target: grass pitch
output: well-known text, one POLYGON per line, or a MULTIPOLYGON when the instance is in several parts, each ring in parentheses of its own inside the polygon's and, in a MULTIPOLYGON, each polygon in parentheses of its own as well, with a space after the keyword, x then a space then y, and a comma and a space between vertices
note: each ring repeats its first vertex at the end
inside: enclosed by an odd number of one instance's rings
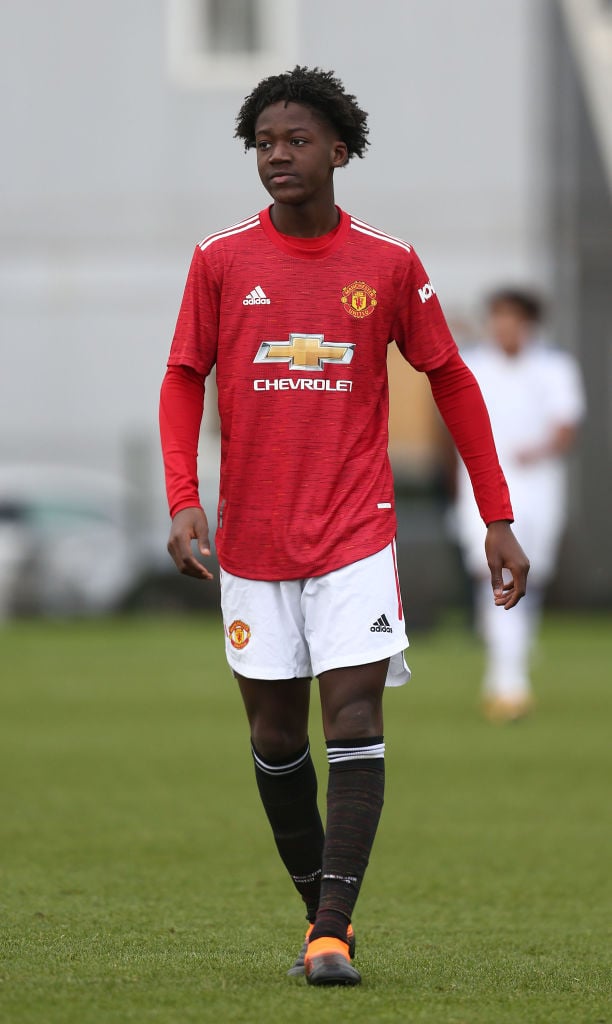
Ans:
MULTIPOLYGON (((198 1022, 261 1024, 330 1024, 339 1020, 469 1024, 610 1022, 610 784, 612 763, 609 619, 557 617, 546 621, 535 673, 540 710, 520 726, 494 727, 481 722, 476 709, 481 652, 464 630, 451 626, 413 640, 410 687, 386 694, 388 795, 376 847, 355 917, 362 988, 318 991, 284 975, 302 941, 302 907, 284 875, 256 796, 246 730, 236 688, 225 666, 218 620, 18 624, 2 629, 0 712, 0 1020, 5 1024, 188 1024, 198 1022)), ((315 699, 311 735, 325 789, 321 738, 315 699)))

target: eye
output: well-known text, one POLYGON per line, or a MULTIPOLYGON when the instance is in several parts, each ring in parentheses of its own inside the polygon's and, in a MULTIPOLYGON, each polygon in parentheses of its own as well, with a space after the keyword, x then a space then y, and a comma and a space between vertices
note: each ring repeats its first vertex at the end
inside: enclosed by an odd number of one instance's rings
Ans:
POLYGON ((307 142, 308 141, 302 138, 296 137, 291 139, 291 145, 294 146, 302 146, 306 144, 307 142))
POLYGON ((265 140, 261 140, 256 143, 257 150, 262 151, 267 151, 270 147, 271 143, 265 140))

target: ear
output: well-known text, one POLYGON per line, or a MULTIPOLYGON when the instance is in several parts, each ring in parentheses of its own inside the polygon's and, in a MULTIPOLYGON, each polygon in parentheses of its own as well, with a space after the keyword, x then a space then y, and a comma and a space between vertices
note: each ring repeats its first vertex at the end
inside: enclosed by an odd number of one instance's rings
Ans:
POLYGON ((333 143, 332 154, 332 165, 333 169, 345 166, 348 161, 348 149, 346 143, 338 140, 333 143))

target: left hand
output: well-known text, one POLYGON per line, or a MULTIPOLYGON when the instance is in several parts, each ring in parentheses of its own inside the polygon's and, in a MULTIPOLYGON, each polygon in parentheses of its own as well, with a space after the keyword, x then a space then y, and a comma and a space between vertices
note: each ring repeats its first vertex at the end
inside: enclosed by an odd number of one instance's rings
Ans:
POLYGON ((508 610, 516 605, 526 592, 527 576, 530 566, 529 561, 517 540, 507 520, 499 520, 488 525, 485 543, 485 550, 490 572, 495 604, 508 610), (511 574, 511 581, 504 583, 502 569, 507 569, 511 574))

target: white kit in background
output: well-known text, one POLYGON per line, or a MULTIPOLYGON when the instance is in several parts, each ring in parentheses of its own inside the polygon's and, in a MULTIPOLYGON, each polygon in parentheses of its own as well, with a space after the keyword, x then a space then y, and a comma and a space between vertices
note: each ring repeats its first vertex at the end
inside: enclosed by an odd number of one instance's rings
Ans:
POLYGON ((556 428, 576 426, 584 414, 585 404, 581 376, 575 359, 567 353, 531 341, 517 354, 509 355, 493 344, 482 345, 462 354, 480 384, 490 415, 499 458, 509 486, 515 518, 514 532, 531 561, 527 595, 509 613, 497 608, 491 599, 489 574, 484 553, 485 528, 477 513, 469 479, 462 466, 459 470, 457 506, 457 530, 467 570, 479 581, 476 588, 476 608, 479 627, 487 641, 488 659, 484 681, 485 697, 513 701, 529 700, 530 690, 528 668, 529 649, 538 618, 543 588, 553 574, 559 544, 567 513, 567 475, 564 454, 548 455, 535 461, 523 462, 520 454, 547 445, 556 428))

